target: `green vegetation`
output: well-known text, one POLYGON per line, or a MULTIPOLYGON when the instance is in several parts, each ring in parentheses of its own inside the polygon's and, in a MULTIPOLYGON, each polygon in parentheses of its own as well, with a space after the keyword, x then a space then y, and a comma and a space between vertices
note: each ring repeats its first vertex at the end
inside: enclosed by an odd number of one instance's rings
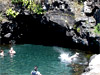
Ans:
POLYGON ((12 3, 18 3, 24 1, 22 0, 11 0, 12 3))
POLYGON ((0 18, 2 15, 2 13, 0 13, 0 18))
POLYGON ((77 31, 78 32, 80 32, 80 28, 78 26, 77 31))
POLYGON ((75 30, 79 33, 81 29, 80 30, 80 26, 79 28, 76 24, 73 26, 74 31, 75 30))
POLYGON ((32 11, 33 13, 42 14, 43 14, 43 10, 41 6, 39 4, 37 5, 34 1, 30 1, 29 4, 28 9, 32 11))
POLYGON ((14 18, 20 13, 13 10, 11 9, 13 8, 9 8, 6 12, 7 16, 12 16, 14 18))
POLYGON ((2 18, 0 18, 0 24, 2 22, 2 18))
POLYGON ((12 0, 12 3, 20 3, 21 2, 23 7, 29 10, 33 13, 42 14, 44 13, 41 5, 35 3, 34 0, 12 0))
POLYGON ((87 24, 90 22, 86 21, 84 22, 87 24))
POLYGON ((73 29, 76 29, 77 27, 76 23, 73 27, 73 29))
POLYGON ((98 34, 100 34, 100 23, 99 23, 93 28, 95 29, 94 32, 98 34))
POLYGON ((2 16, 1 18, 2 14, 0 12, 0 23, 2 20, 2 16))

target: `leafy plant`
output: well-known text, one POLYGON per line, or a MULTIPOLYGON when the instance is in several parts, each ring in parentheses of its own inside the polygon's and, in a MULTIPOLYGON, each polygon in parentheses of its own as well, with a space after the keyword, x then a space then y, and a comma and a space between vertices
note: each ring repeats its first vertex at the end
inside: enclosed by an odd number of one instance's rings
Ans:
POLYGON ((76 23, 73 27, 73 29, 76 29, 77 27, 76 23))
POLYGON ((23 1, 21 0, 11 0, 12 3, 17 3, 23 1))
POLYGON ((77 31, 78 32, 80 32, 80 28, 78 26, 77 31))
POLYGON ((94 32, 98 34, 100 34, 100 23, 99 23, 93 28, 95 29, 94 32))
POLYGON ((2 22, 2 18, 0 16, 0 24, 2 22))
POLYGON ((35 3, 34 0, 12 0, 12 3, 17 3, 22 2, 22 6, 27 9, 31 11, 32 13, 43 14, 43 9, 41 5, 35 3), (26 6, 27 6, 27 7, 26 8, 26 6))
POLYGON ((81 28, 77 25, 75 24, 73 27, 73 29, 79 33, 81 30, 81 28))
MULTIPOLYGON (((41 6, 42 5, 37 4, 33 1, 30 0, 28 3, 29 3, 28 9, 32 11, 33 13, 42 14, 43 14, 43 10, 41 6)), ((27 5, 28 4, 24 3, 25 4, 27 5)))
POLYGON ((12 16, 14 18, 20 13, 13 10, 11 9, 13 8, 9 8, 6 12, 7 16, 12 16))
POLYGON ((22 0, 23 4, 21 5, 26 6, 27 6, 28 3, 32 1, 30 0, 31 1, 27 0, 22 0))

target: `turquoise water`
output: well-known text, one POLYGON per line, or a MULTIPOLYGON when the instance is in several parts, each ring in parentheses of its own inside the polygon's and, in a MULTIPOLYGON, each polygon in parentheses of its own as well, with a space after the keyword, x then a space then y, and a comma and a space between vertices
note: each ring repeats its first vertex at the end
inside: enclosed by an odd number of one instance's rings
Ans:
POLYGON ((14 50, 16 51, 16 55, 15 55, 12 57, 10 57, 10 55, 8 53, 9 48, 7 47, 4 48, 5 55, 6 56, 2 58, 1 56, 0 59, 0 75, 32 75, 30 74, 32 70, 33 70, 35 65, 38 66, 38 69, 42 75, 71 75, 73 74, 73 70, 71 66, 66 66, 66 63, 61 62, 58 57, 60 56, 60 54, 59 50, 62 50, 67 52, 72 53, 72 51, 70 49, 58 47, 50 46, 52 47, 39 45, 23 44, 25 45, 17 45, 13 46, 14 50))

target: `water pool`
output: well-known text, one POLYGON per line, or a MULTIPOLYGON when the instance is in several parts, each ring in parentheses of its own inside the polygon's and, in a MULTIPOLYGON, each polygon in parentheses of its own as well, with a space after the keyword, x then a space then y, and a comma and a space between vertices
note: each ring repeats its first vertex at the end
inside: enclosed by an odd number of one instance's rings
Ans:
POLYGON ((13 47, 16 52, 16 53, 17 54, 12 57, 10 57, 10 55, 8 53, 9 48, 5 48, 4 50, 5 54, 5 57, 1 58, 3 57, 0 57, 0 75, 32 75, 30 74, 31 72, 34 68, 34 66, 38 66, 38 70, 40 71, 42 75, 71 75, 73 74, 73 70, 71 66, 66 66, 66 63, 62 63, 59 59, 58 57, 60 56, 60 51, 59 53, 58 49, 61 50, 71 53, 72 53, 70 49, 58 47, 49 46, 35 45, 29 44, 26 44, 22 45, 14 45, 13 47))

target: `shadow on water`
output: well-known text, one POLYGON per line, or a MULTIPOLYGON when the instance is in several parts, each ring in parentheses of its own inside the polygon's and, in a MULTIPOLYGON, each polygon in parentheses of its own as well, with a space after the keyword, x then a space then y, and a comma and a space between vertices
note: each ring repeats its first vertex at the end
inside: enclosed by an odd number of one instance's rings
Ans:
POLYGON ((5 43, 9 43, 9 41, 13 40, 17 41, 14 43, 19 44, 25 44, 23 43, 30 44, 38 44, 42 45, 55 46, 59 46, 69 48, 78 49, 85 50, 98 49, 98 46, 96 47, 97 46, 93 47, 89 47, 85 45, 81 44, 77 44, 74 42, 73 41, 71 36, 69 37, 66 36, 66 30, 67 30, 66 28, 51 21, 48 21, 45 16, 44 18, 43 15, 38 15, 34 14, 36 15, 21 15, 17 16, 14 20, 13 18, 13 23, 9 23, 11 24, 7 23, 3 24, 2 29, 3 27, 3 31, 1 32, 5 33, 1 35, 4 36, 4 34, 8 33, 8 32, 12 34, 10 38, 6 38, 4 37, 0 40, 3 40, 0 42, 5 43), (9 29, 9 27, 10 26, 12 29, 13 30, 9 29), (9 26, 8 27, 7 25, 9 25, 9 26))

